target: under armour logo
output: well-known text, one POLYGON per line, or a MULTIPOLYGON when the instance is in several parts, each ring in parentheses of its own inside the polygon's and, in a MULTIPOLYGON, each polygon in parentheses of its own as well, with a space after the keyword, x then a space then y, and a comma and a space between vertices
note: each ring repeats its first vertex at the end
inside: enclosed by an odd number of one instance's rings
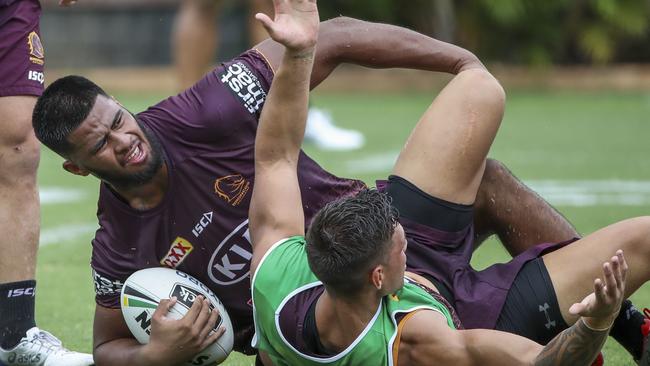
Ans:
POLYGON ((630 320, 633 314, 637 313, 639 311, 633 306, 635 305, 630 304, 629 308, 625 311, 626 320, 630 320))
POLYGON ((551 327, 556 327, 556 321, 552 320, 551 319, 549 315, 548 310, 550 307, 547 302, 543 304, 545 305, 539 305, 539 311, 544 313, 547 320, 547 322, 545 326, 548 331, 551 327))

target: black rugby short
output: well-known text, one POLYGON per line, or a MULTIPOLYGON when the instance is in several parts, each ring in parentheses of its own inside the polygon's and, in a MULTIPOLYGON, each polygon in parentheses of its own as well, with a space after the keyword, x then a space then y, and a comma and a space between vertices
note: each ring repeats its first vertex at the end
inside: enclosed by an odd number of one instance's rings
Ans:
MULTIPOLYGON (((387 178, 389 183, 386 193, 391 197, 393 206, 398 210, 400 217, 406 218, 418 224, 426 226, 431 228, 448 232, 455 232, 464 229, 473 223, 473 205, 465 205, 449 202, 430 195, 423 191, 412 183, 399 176, 392 175, 387 178)), ((433 283, 444 298, 453 306, 455 306, 455 299, 451 290, 442 282, 433 276, 427 273, 418 273, 433 283)))
POLYGON ((548 272, 541 257, 526 263, 517 275, 507 295, 506 300, 496 325, 497 330, 518 334, 541 344, 546 344, 559 333, 568 327, 561 314, 557 299, 548 272))
POLYGON ((473 205, 465 205, 449 202, 430 195, 420 189, 412 183, 399 176, 391 175, 388 179, 389 184, 386 192, 392 199, 392 205, 398 209, 400 216, 420 224, 439 230, 450 232, 456 232, 465 228, 473 223, 473 205))

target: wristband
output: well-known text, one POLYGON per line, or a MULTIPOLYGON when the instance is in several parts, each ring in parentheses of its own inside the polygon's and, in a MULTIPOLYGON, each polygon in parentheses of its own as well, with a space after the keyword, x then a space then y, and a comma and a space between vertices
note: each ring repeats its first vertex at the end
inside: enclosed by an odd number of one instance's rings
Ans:
POLYGON ((581 317, 581 319, 585 327, 592 331, 597 332, 604 332, 610 330, 610 329, 613 325, 615 320, 615 318, 613 318, 608 326, 604 328, 595 328, 589 325, 586 321, 584 317, 581 317))

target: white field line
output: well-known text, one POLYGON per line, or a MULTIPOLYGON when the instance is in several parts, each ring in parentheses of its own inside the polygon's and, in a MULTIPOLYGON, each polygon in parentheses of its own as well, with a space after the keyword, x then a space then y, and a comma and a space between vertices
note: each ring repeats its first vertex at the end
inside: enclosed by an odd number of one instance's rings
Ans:
MULTIPOLYGON (((42 229, 39 242, 40 246, 45 246, 53 244, 62 244, 68 241, 75 240, 83 236, 91 236, 97 228, 97 224, 68 224, 55 227, 42 229)), ((39 190, 39 194, 42 205, 63 204, 81 201, 87 198, 87 194, 80 190, 49 186, 45 187, 41 186, 39 190)))
POLYGON ((390 171, 394 165, 400 152, 401 151, 388 151, 388 152, 372 155, 358 159, 349 160, 345 162, 345 168, 348 176, 352 174, 377 173, 380 172, 390 171))
POLYGON ((90 243, 91 236, 98 228, 97 224, 71 224, 67 225, 63 225, 51 228, 42 229, 39 244, 41 247, 53 244, 63 244, 67 241, 75 240, 83 236, 88 236, 90 243))
POLYGON ((555 180, 533 180, 524 182, 552 204, 567 206, 582 207, 593 206, 650 206, 650 181, 605 180, 570 180, 565 181, 555 180))
MULTIPOLYGON (((530 180, 524 182, 552 204, 560 206, 579 207, 604 206, 650 206, 650 181, 640 181, 612 179, 608 180, 530 180)), ((348 161, 345 166, 348 176, 353 176, 363 173, 368 174, 390 171, 395 162, 399 152, 394 151, 348 161)))
POLYGON ((40 199, 42 205, 53 204, 66 203, 80 201, 87 197, 83 191, 79 190, 57 187, 40 187, 39 192, 40 199))

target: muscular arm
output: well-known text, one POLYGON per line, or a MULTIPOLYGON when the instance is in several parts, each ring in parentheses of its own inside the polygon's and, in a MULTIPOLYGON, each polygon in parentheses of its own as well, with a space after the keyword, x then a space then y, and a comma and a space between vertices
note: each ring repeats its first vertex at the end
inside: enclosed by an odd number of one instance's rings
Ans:
POLYGON ((125 323, 120 309, 109 309, 96 304, 96 307, 93 330, 93 354, 95 361, 98 365, 130 365, 137 366, 154 365, 144 352, 144 347, 134 338, 125 323))
POLYGON ((297 175, 297 165, 306 123, 309 93, 309 79, 314 59, 314 50, 318 29, 318 13, 315 0, 294 0, 290 2, 275 1, 276 17, 275 23, 269 19, 262 23, 270 30, 273 38, 282 42, 286 47, 281 64, 277 72, 261 115, 255 143, 255 182, 249 212, 251 237, 253 245, 253 258, 251 262, 251 270, 254 274, 260 260, 273 243, 285 237, 304 234, 304 217, 297 175))
MULTIPOLYGON (((311 80, 311 88, 317 87, 340 63, 351 63, 373 68, 407 68, 456 74, 468 68, 483 67, 479 60, 471 52, 456 46, 432 38, 405 28, 384 24, 368 22, 346 17, 339 17, 321 23, 315 60, 311 80)), ((280 44, 269 39, 254 47, 266 56, 275 70, 280 64, 284 50, 280 44)))
POLYGON ((98 365, 125 365, 138 366, 171 365, 182 364, 188 361, 199 352, 216 341, 224 332, 223 326, 217 332, 210 332, 215 328, 219 315, 218 311, 210 311, 209 302, 199 295, 187 313, 180 319, 169 318, 167 315, 176 302, 175 298, 161 300, 150 320, 150 338, 147 344, 141 345, 133 338, 124 321, 120 310, 107 308, 97 305, 94 324, 94 357, 98 365))
POLYGON ((425 310, 417 313, 405 321, 398 357, 398 365, 430 365, 433 359, 439 364, 470 365, 544 365, 569 365, 573 366, 588 365, 594 360, 606 339, 608 331, 599 332, 590 330, 580 321, 560 334, 544 347, 523 337, 498 331, 481 329, 456 331, 449 328, 441 314, 425 310))

